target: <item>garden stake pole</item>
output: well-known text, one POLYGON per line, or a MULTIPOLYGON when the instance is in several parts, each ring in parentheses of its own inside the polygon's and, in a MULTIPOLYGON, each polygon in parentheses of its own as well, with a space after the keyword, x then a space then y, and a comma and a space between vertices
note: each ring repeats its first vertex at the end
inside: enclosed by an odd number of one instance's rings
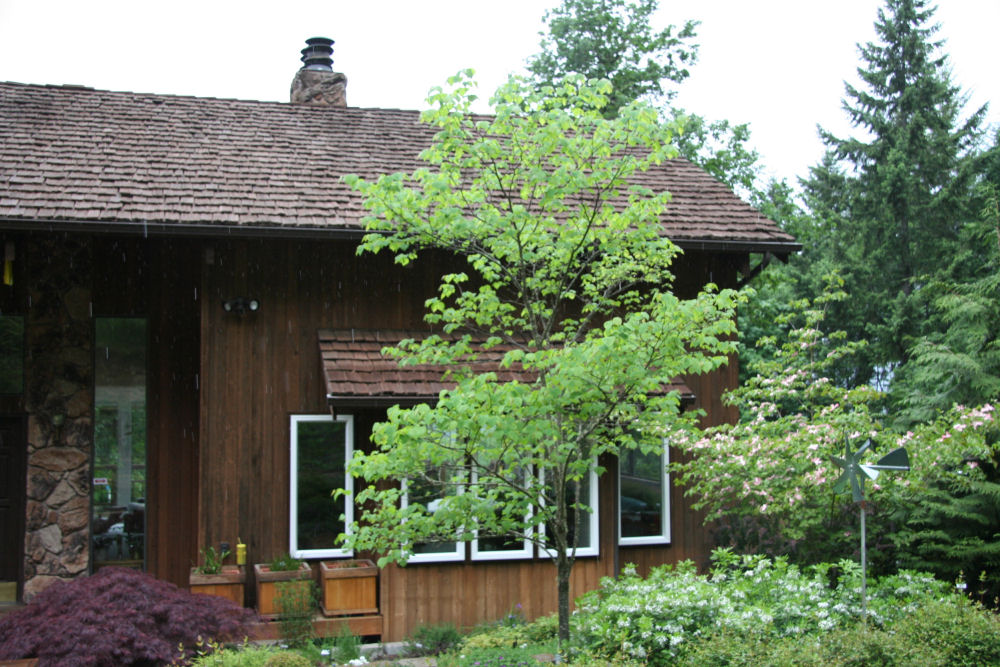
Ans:
POLYGON ((852 453, 849 438, 845 437, 845 446, 844 457, 830 456, 832 463, 844 469, 834 486, 834 493, 841 493, 849 488, 854 502, 860 505, 860 520, 862 583, 861 594, 863 621, 867 626, 867 601, 866 597, 867 577, 866 526, 866 507, 864 495, 864 483, 866 478, 874 481, 882 470, 899 471, 906 471, 910 469, 908 455, 904 447, 899 447, 881 458, 876 464, 861 464, 862 457, 872 443, 869 439, 856 451, 852 453))
POLYGON ((866 538, 866 502, 863 500, 859 503, 860 509, 861 562, 862 568, 861 597, 864 627, 867 627, 867 561, 866 538))

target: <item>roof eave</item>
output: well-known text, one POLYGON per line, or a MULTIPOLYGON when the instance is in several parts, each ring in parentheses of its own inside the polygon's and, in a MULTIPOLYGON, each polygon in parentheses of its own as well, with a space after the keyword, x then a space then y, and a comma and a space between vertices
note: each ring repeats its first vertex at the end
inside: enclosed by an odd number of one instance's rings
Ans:
POLYGON ((788 255, 802 250, 802 244, 792 241, 731 240, 705 239, 674 239, 674 243, 683 250, 697 250, 721 252, 770 253, 777 255, 788 255))
MULTIPOLYGON (((41 219, 5 218, 0 221, 0 229, 11 231, 69 233, 117 234, 151 236, 175 236, 235 238, 341 239, 346 240, 359 240, 367 234, 366 230, 355 227, 334 227, 271 225, 240 225, 201 223, 96 221, 85 221, 58 219, 41 219)), ((786 255, 802 250, 802 244, 789 241, 695 239, 686 238, 673 240, 681 249, 723 252, 741 252, 758 253, 769 252, 776 255, 786 255)))
POLYGON ((412 407, 419 404, 428 404, 433 405, 437 403, 438 396, 422 395, 372 396, 340 395, 328 393, 326 397, 328 405, 332 408, 386 408, 396 405, 403 407, 412 407))
POLYGON ((367 232, 357 227, 330 227, 275 225, 232 225, 201 223, 86 221, 51 219, 5 219, 0 220, 0 230, 9 231, 65 233, 80 233, 155 236, 237 238, 329 239, 360 240, 367 232))

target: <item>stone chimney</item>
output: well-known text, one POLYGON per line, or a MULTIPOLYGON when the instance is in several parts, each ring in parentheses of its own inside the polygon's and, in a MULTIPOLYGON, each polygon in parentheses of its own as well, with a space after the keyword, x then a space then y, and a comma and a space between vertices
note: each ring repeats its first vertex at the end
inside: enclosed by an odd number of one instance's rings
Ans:
POLYGON ((290 99, 293 104, 304 104, 322 106, 346 107, 346 86, 347 80, 345 74, 332 71, 333 40, 320 37, 316 37, 305 40, 308 46, 301 51, 301 59, 304 65, 296 74, 291 85, 290 99))

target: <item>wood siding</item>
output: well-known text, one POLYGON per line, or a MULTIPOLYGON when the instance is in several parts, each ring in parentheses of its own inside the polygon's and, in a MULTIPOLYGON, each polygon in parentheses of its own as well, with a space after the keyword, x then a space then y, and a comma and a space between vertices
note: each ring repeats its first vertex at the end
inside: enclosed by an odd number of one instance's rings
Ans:
MULTIPOLYGON (((357 258, 353 244, 280 241, 230 241, 209 243, 202 251, 201 370, 199 449, 200 490, 198 544, 234 543, 238 537, 248 544, 248 563, 264 562, 288 549, 289 415, 327 413, 316 338, 319 328, 420 328, 423 302, 437 286, 433 277, 446 268, 442 259, 425 259, 403 269, 382 256, 357 258), (239 296, 260 299, 260 311, 239 315, 223 311, 222 301, 239 296)), ((545 558, 533 560, 423 564, 383 568, 378 588, 384 640, 400 640, 421 624, 452 622, 463 627, 500 618, 519 604, 529 618, 552 612, 556 609, 555 570, 545 558)), ((634 562, 644 571, 657 564, 691 558, 703 566, 711 546, 699 514, 692 512, 679 489, 671 488, 672 544, 662 546, 621 548, 619 564, 634 562)), ((579 559, 573 571, 573 597, 596 587, 601 577, 614 574, 614 553, 611 474, 601 480, 601 557, 579 559)), ((678 292, 689 295, 709 279, 729 286, 735 282, 737 262, 695 253, 677 262, 678 292)), ((734 386, 737 370, 732 366, 712 375, 685 379, 697 395, 696 406, 710 412, 710 422, 731 418, 732 411, 707 398, 717 396, 722 386, 734 386)), ((355 447, 366 447, 372 424, 385 412, 355 411, 355 447)))
MULTIPOLYGON (((353 242, 273 240, 140 239, 99 236, 86 239, 92 250, 94 272, 77 277, 92 289, 94 316, 145 316, 149 322, 147 570, 182 587, 201 547, 242 539, 248 546, 247 565, 268 561, 289 548, 289 417, 293 414, 324 414, 328 412, 317 344, 317 329, 422 328, 423 302, 436 291, 436 277, 457 260, 431 255, 406 268, 385 257, 357 256, 353 242), (241 315, 224 311, 222 303, 233 296, 259 299, 260 311, 241 315)), ((528 618, 554 612, 556 605, 555 568, 546 558, 526 560, 424 564, 383 568, 378 586, 383 640, 401 640, 421 624, 451 622, 463 627, 498 619, 519 605, 528 618)), ((573 571, 572 596, 594 588, 618 566, 634 562, 643 572, 658 564, 690 558, 704 566, 711 546, 710 537, 679 488, 671 487, 671 544, 616 549, 612 511, 616 462, 611 460, 600 483, 600 557, 579 558, 573 571)), ((707 280, 731 287, 746 257, 723 257, 693 252, 675 263, 678 294, 690 297, 707 280)), ((735 418, 735 413, 717 400, 722 390, 736 385, 736 363, 711 375, 685 378, 709 424, 735 418)), ((373 423, 384 417, 384 410, 355 410, 355 448, 366 448, 373 423)), ((17 291, 3 295, 11 307, 21 303, 17 291)), ((9 407, 20 408, 19 397, 9 407)))

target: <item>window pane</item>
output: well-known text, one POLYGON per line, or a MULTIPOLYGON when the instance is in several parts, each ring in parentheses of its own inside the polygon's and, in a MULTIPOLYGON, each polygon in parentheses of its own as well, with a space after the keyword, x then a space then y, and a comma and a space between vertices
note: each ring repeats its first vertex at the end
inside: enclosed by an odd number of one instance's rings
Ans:
MULTIPOLYGON (((406 489, 407 493, 406 500, 408 506, 417 505, 422 505, 426 507, 428 513, 434 513, 443 497, 457 493, 458 489, 450 484, 450 474, 449 469, 442 467, 432 467, 427 470, 427 479, 416 479, 408 480, 406 489)), ((413 554, 454 554, 458 549, 458 543, 454 541, 417 543, 413 547, 413 554)))
POLYGON ((95 323, 95 407, 92 500, 92 537, 95 568, 110 564, 143 567, 145 552, 146 440, 146 321, 140 318, 96 318, 95 323))
MULTIPOLYGON (((575 543, 577 555, 596 555, 597 546, 594 531, 594 515, 590 512, 583 511, 569 507, 569 522, 568 541, 571 550, 575 543)), ((596 475, 592 472, 579 481, 579 503, 591 507, 595 512, 597 508, 596 485, 596 475)), ((573 497, 574 491, 572 483, 568 483, 565 491, 567 504, 570 505, 574 503, 573 497)), ((546 533, 551 535, 551 527, 546 526, 546 533)))
POLYGON ((337 549, 336 538, 345 531, 345 524, 340 519, 345 507, 345 497, 332 498, 331 493, 334 489, 346 488, 347 426, 344 421, 335 421, 331 419, 296 421, 297 457, 296 477, 297 481, 296 500, 297 544, 293 546, 298 550, 337 549))
POLYGON ((620 533, 622 538, 639 537, 662 537, 664 533, 663 509, 664 487, 664 463, 662 454, 658 452, 644 454, 638 451, 631 451, 623 454, 620 463, 620 533))
MULTIPOLYGON (((473 559, 481 557, 488 558, 492 555, 496 557, 531 557, 531 544, 526 539, 505 535, 498 536, 478 536, 473 544, 473 559)), ((522 469, 517 469, 505 473, 515 478, 515 483, 522 488, 526 485, 526 475, 522 469)), ((495 473, 498 465, 494 464, 489 466, 490 471, 495 473)), ((496 501, 502 505, 505 501, 502 494, 496 501)), ((476 478, 481 483, 489 484, 489 480, 476 478)), ((530 519, 530 513, 524 517, 525 523, 530 519)), ((500 510, 495 513, 500 519, 500 510)))

